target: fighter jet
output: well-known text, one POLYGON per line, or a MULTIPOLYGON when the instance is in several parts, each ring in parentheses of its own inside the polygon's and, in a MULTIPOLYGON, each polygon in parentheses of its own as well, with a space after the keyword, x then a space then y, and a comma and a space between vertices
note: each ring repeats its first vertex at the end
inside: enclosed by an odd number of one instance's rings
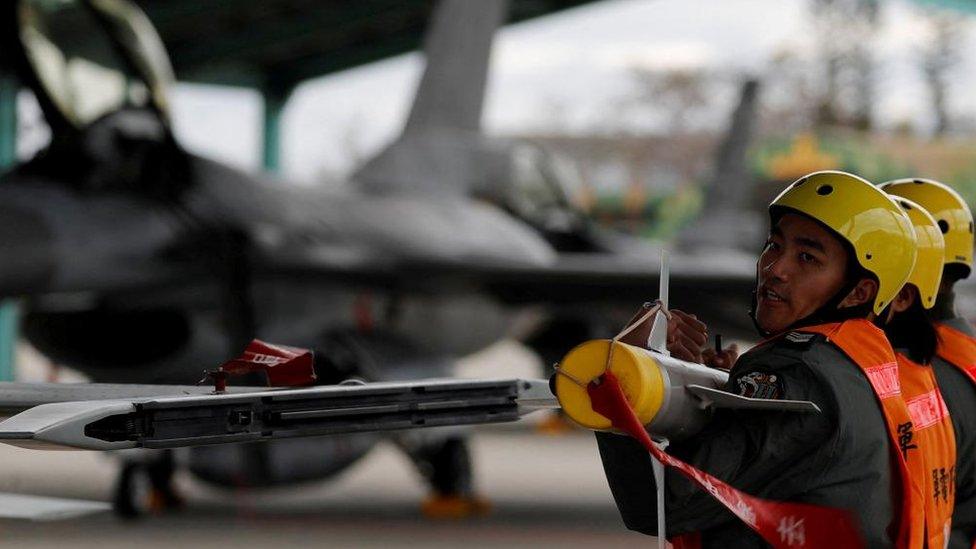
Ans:
MULTIPOLYGON (((317 383, 327 385, 349 380, 392 381, 448 376, 452 359, 508 336, 545 333, 540 351, 556 356, 599 329, 600 307, 625 307, 644 301, 658 280, 658 247, 598 228, 573 208, 553 180, 528 193, 513 176, 511 146, 486 140, 479 128, 492 37, 506 13, 504 1, 444 1, 435 9, 426 41, 427 66, 402 136, 359 171, 345 190, 302 188, 241 172, 185 151, 175 140, 168 115, 167 90, 173 79, 165 51, 149 20, 129 2, 17 0, 0 6, 0 61, 33 90, 52 130, 52 143, 32 159, 0 177, 0 295, 23 298, 23 336, 51 360, 79 370, 97 382, 182 384, 199 377, 201 364, 215 364, 237 354, 253 337, 316 350, 317 383)), ((358 460, 381 436, 365 433, 194 449, 187 466, 199 478, 219 484, 265 486, 324 478, 358 460), (289 458, 315 454, 315 460, 289 458)), ((749 296, 755 267, 751 254, 699 253, 672 256, 673 292, 724 318, 744 318, 744 298, 729 308, 728 295, 749 296)), ((429 477, 436 493, 465 495, 470 489, 470 469, 463 435, 436 433, 432 436, 395 438, 429 477)), ((134 475, 147 475, 162 494, 170 493, 171 460, 166 453, 157 460, 125 464, 117 493, 116 509, 132 513, 134 475)))

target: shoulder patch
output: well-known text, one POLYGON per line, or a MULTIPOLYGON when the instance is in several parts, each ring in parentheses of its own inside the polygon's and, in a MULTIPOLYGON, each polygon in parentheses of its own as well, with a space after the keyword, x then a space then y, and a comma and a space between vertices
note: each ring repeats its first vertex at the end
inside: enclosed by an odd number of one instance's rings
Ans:
POLYGON ((749 398, 768 399, 779 399, 783 397, 785 392, 782 376, 774 373, 757 371, 753 371, 736 378, 736 387, 738 394, 749 398))
POLYGON ((791 342, 798 343, 807 343, 813 339, 817 335, 814 333, 808 333, 793 331, 788 333, 785 337, 785 339, 791 342))
POLYGON ((787 348, 807 350, 817 339, 818 334, 806 332, 790 332, 779 339, 787 348))

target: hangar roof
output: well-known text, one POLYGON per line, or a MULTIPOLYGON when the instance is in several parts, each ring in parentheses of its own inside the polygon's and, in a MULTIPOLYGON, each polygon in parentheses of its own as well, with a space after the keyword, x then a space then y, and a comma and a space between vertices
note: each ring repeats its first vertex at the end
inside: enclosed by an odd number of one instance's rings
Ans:
MULTIPOLYGON (((427 21, 435 2, 426 0, 136 0, 156 26, 168 51, 178 78, 184 81, 256 87, 272 93, 284 93, 303 81, 403 53, 419 47, 427 21)), ((510 0, 509 22, 516 22, 587 3, 594 0, 510 0)))

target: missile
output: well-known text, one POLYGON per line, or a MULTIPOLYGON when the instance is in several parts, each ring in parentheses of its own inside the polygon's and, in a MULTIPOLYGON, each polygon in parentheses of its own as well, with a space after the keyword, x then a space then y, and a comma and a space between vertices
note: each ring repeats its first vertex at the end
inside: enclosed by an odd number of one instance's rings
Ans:
MULTIPOLYGON (((693 435, 702 429, 713 409, 720 408, 806 412, 821 412, 817 404, 807 401, 754 399, 726 391, 728 372, 672 358, 666 348, 669 288, 668 252, 662 251, 658 301, 645 303, 643 315, 611 340, 589 340, 572 349, 558 365, 554 388, 559 404, 567 416, 579 425, 592 430, 611 430, 610 420, 593 410, 587 388, 590 383, 600 383, 600 378, 608 369, 616 376, 629 403, 648 432, 660 439, 680 440, 693 435), (623 343, 619 340, 648 320, 653 323, 644 348, 623 343)), ((716 339, 716 351, 720 351, 720 339, 716 339)))
POLYGON ((591 383, 598 383, 601 375, 609 369, 617 377, 628 400, 648 432, 657 437, 678 440, 694 435, 703 427, 713 409, 724 408, 747 410, 772 410, 815 414, 821 410, 815 403, 808 401, 756 399, 725 391, 729 375, 724 371, 676 359, 666 353, 630 345, 614 340, 590 340, 572 349, 558 365, 555 386, 556 397, 564 413, 577 424, 592 430, 610 430, 609 420, 592 409, 586 386, 591 383))

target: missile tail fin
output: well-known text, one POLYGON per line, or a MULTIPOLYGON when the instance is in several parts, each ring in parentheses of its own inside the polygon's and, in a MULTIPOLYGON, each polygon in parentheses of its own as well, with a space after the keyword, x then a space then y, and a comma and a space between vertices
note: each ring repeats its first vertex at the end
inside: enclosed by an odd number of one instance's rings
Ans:
POLYGON ((768 410, 775 411, 786 411, 806 413, 821 413, 821 408, 811 401, 762 399, 751 398, 699 385, 687 385, 685 389, 701 400, 703 407, 709 407, 735 409, 768 410))
POLYGON ((654 319, 652 327, 647 342, 647 347, 663 354, 670 356, 667 346, 667 327, 668 329, 667 315, 669 287, 669 271, 668 254, 667 250, 662 250, 661 255, 661 264, 659 280, 659 300, 663 314, 657 314, 654 319))

